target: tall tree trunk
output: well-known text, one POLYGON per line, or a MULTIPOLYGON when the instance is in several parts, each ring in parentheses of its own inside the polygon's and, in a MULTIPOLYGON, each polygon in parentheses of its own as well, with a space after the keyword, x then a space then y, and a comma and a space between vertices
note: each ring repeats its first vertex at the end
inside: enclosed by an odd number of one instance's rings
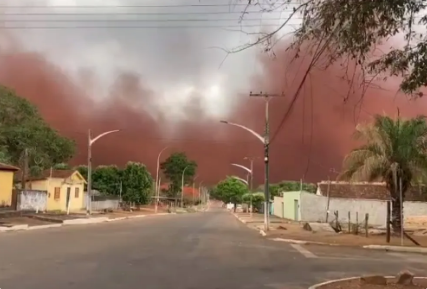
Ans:
POLYGON ((402 216, 400 200, 400 196, 396 196, 392 202, 392 214, 391 218, 392 226, 394 233, 399 234, 400 236, 402 226, 402 222, 401 217, 402 216))

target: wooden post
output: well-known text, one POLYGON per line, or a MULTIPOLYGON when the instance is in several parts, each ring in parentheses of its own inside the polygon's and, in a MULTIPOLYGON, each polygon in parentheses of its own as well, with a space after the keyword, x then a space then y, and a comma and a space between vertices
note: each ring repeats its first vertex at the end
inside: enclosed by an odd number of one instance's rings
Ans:
POLYGON ((390 243, 390 224, 391 206, 391 202, 389 201, 386 202, 387 207, 386 220, 386 239, 387 243, 390 243))
POLYGON ((368 232, 368 225, 369 215, 367 212, 365 215, 365 236, 367 239, 369 235, 368 232))
POLYGON ((348 215, 348 233, 351 233, 351 213, 349 210, 348 215))

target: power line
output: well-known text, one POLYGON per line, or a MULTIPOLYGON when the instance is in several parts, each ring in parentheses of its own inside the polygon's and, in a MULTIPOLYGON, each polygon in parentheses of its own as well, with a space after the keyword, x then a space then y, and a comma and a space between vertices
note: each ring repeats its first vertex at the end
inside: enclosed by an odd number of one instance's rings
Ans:
MULTIPOLYGON (((90 13, 30 13, 2 13, 1 16, 108 16, 123 15, 127 16, 150 15, 156 16, 163 15, 225 15, 234 14, 239 15, 246 14, 244 15, 257 14, 264 14, 260 11, 231 11, 211 12, 201 11, 199 12, 135 12, 113 13, 106 12, 90 13)), ((275 13, 283 13, 288 12, 291 14, 292 10, 283 10, 281 11, 275 11, 269 12, 269 15, 275 13)))
MULTIPOLYGON (((0 19, 0 22, 7 23, 9 22, 14 23, 29 23, 33 22, 38 23, 43 22, 50 23, 54 23, 56 22, 61 23, 68 22, 72 23, 93 22, 107 22, 111 23, 118 22, 208 22, 231 21, 239 21, 239 19, 220 19, 215 19, 160 19, 156 20, 150 19, 90 19, 86 20, 80 19, 45 19, 47 20, 41 19, 11 19, 13 20, 0 19)), ((251 19, 245 19, 241 22, 250 21, 265 21, 269 20, 274 21, 285 20, 282 18, 274 18, 270 19, 256 18, 251 19)))
POLYGON ((139 26, 105 26, 107 25, 99 26, 0 26, 0 29, 9 30, 37 30, 74 29, 106 29, 104 28, 113 29, 218 29, 237 28, 241 29, 246 28, 253 28, 274 27, 278 27, 279 24, 275 25, 271 25, 267 24, 268 25, 182 25, 178 26, 174 25, 170 26, 165 25, 163 26, 147 26, 143 25, 139 26))
POLYGON ((256 7, 263 8, 268 7, 271 9, 278 8, 286 4, 292 5, 296 5, 299 3, 296 1, 294 2, 285 2, 280 5, 267 5, 263 6, 259 5, 237 4, 178 4, 156 5, 147 5, 143 4, 137 5, 127 5, 115 4, 102 6, 100 5, 63 5, 59 6, 33 5, 0 5, 0 8, 28 8, 32 9, 49 8, 58 8, 87 9, 95 9, 118 8, 171 8, 206 7, 256 7))

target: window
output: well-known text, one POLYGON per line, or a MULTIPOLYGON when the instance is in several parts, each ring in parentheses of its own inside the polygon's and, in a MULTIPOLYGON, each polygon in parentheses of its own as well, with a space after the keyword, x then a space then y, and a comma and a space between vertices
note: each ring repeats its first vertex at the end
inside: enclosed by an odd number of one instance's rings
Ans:
POLYGON ((75 188, 75 198, 79 198, 79 188, 75 188))
POLYGON ((54 192, 54 200, 59 200, 60 198, 60 187, 55 187, 54 192))

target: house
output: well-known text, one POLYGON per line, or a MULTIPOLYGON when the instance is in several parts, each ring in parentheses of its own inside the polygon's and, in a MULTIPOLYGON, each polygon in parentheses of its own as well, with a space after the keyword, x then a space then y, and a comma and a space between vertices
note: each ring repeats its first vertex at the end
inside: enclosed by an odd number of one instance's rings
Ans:
MULTIPOLYGON (((199 192, 199 188, 190 186, 184 186, 184 198, 193 198, 197 200, 200 196, 199 192)), ((167 183, 160 185, 160 190, 163 191, 167 191, 169 188, 169 184, 167 183)), ((181 195, 181 189, 180 192, 178 194, 179 198, 181 195)))
POLYGON ((47 191, 48 197, 46 209, 49 211, 74 211, 81 210, 84 206, 84 185, 86 182, 83 176, 76 170, 46 170, 38 177, 32 178, 26 181, 26 187, 35 190, 47 191))
POLYGON ((12 199, 13 182, 14 178, 14 173, 19 170, 19 168, 9 165, 2 163, 0 163, 0 207, 7 207, 11 205, 12 199))

